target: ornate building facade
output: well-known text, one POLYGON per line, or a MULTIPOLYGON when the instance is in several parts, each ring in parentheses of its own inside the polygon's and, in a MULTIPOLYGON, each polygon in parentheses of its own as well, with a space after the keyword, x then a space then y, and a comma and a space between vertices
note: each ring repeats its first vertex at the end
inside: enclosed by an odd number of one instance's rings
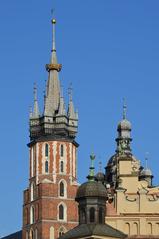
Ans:
POLYGON ((117 229, 122 231, 130 236, 137 236, 143 238, 149 238, 154 237, 159 238, 159 187, 153 186, 152 181, 153 176, 151 170, 146 166, 145 168, 140 165, 140 161, 133 155, 131 147, 131 131, 132 127, 130 122, 126 118, 126 106, 124 106, 123 119, 118 125, 117 129, 118 133, 118 136, 116 140, 117 144, 116 152, 110 159, 107 164, 106 168, 105 178, 105 182, 108 194, 108 200, 106 205, 107 209, 106 222, 107 223, 117 229))
POLYGON ((77 133, 78 123, 78 114, 74 109, 71 91, 70 93, 68 109, 66 113, 64 98, 60 88, 59 73, 62 67, 57 60, 55 42, 55 26, 56 22, 53 18, 52 22, 53 28, 53 40, 50 64, 45 65, 48 72, 48 78, 44 100, 44 110, 42 114, 40 114, 38 104, 36 87, 34 87, 34 109, 30 113, 30 143, 28 144, 30 152, 30 174, 28 187, 24 192, 23 219, 22 239, 45 239, 56 238, 77 225, 78 217, 77 203, 74 200, 78 186, 77 179, 77 169, 76 165, 77 157, 77 151, 78 145, 75 139, 77 133))

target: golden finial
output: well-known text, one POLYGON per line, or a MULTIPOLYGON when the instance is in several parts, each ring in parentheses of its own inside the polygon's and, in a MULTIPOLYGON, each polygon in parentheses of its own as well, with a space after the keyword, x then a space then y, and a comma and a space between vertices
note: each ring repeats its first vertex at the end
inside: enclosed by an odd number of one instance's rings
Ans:
POLYGON ((56 19, 52 19, 52 24, 56 24, 56 19))

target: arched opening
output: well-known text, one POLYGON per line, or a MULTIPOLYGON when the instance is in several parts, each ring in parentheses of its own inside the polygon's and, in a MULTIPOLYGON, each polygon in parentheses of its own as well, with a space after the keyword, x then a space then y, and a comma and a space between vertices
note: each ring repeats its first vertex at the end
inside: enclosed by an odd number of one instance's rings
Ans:
POLYGON ((60 220, 64 220, 64 206, 61 204, 59 207, 59 218, 60 220))
POLYGON ((134 235, 138 235, 138 224, 135 222, 134 221, 132 228, 132 234, 134 235))
POLYGON ((100 207, 99 210, 99 223, 102 224, 103 222, 103 217, 104 211, 102 207, 100 207))
POLYGON ((49 171, 49 166, 48 161, 45 161, 45 173, 48 173, 49 171))
POLYGON ((49 155, 49 145, 47 144, 45 144, 45 157, 48 157, 49 155))
POLYGON ((35 210, 33 206, 31 206, 30 211, 30 224, 33 224, 35 221, 35 210))
POLYGON ((53 225, 50 229, 50 239, 54 239, 54 228, 53 225))
POLYGON ((60 148, 60 156, 63 157, 64 155, 64 145, 61 145, 60 148))
POLYGON ((65 234, 66 230, 64 227, 60 227, 59 232, 59 237, 65 234))
POLYGON ((124 230, 126 234, 130 235, 130 224, 129 223, 125 223, 125 230, 124 230))
POLYGON ((33 228, 32 230, 31 228, 30 235, 30 239, 35 239, 34 234, 33 228))
POLYGON ((60 182, 60 196, 63 197, 64 197, 64 190, 65 192, 64 183, 62 182, 60 182))
POLYGON ((35 239, 38 239, 38 229, 36 227, 35 232, 35 239))
POLYGON ((95 210, 92 206, 90 209, 90 223, 93 223, 95 220, 95 210))
POLYGON ((35 191, 35 183, 33 181, 31 184, 31 201, 35 200, 34 199, 35 191))
POLYGON ((147 231, 148 235, 153 235, 152 227, 152 223, 148 223, 147 227, 147 231))

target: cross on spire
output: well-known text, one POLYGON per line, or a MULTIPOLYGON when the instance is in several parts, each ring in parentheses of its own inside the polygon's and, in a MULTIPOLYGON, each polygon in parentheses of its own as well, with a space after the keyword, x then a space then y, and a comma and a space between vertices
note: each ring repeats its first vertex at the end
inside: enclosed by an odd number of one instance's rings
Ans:
POLYGON ((123 99, 123 119, 126 119, 127 109, 126 101, 124 97, 123 99))

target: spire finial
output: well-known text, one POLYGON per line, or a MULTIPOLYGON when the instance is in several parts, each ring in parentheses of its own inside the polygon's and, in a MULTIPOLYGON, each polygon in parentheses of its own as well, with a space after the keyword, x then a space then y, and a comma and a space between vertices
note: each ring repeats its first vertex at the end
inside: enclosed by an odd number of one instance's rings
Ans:
POLYGON ((34 84, 34 102, 37 101, 37 86, 35 81, 34 84))
POLYGON ((148 169, 148 162, 149 154, 150 153, 146 152, 145 157, 145 169, 148 169))
POLYGON ((90 170, 89 171, 88 180, 90 181, 94 181, 95 173, 94 171, 95 167, 94 169, 94 164, 95 156, 93 152, 90 156, 91 162, 90 170))
POLYGON ((127 107, 125 98, 123 98, 123 119, 126 119, 127 107))
POLYGON ((73 90, 72 83, 73 82, 71 82, 68 89, 69 99, 69 101, 72 101, 73 90))
POLYGON ((102 172, 102 162, 100 160, 99 165, 99 172, 102 172))

